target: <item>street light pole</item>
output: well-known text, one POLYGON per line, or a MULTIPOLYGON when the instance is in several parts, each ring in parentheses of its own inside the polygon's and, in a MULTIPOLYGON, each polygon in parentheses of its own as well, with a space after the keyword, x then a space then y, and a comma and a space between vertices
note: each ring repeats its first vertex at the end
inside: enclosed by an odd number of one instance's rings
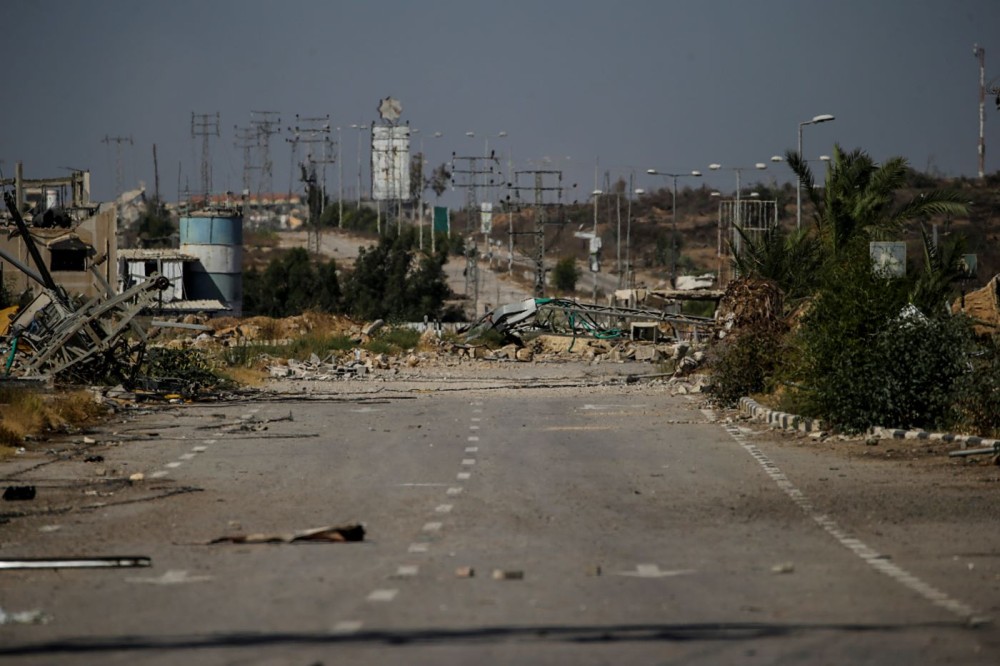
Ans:
MULTIPOLYGON (((598 199, 604 193, 600 190, 595 189, 592 193, 594 204, 593 229, 593 236, 590 246, 592 253, 596 255, 596 239, 599 238, 598 233, 598 199)), ((590 267, 593 274, 593 290, 592 301, 595 305, 597 301, 598 282, 596 266, 592 264, 590 267)), ((596 263, 596 256, 591 258, 591 262, 596 263)))
POLYGON ((342 154, 343 156, 341 127, 337 126, 337 152, 338 174, 338 227, 343 229, 343 165, 342 154))
MULTIPOLYGON (((798 156, 802 160, 803 126, 808 125, 817 124, 834 120, 835 116, 828 114, 823 114, 813 117, 811 120, 798 123, 798 156)), ((802 182, 801 178, 797 178, 796 197, 796 229, 801 230, 801 198, 802 182)))
POLYGON ((639 196, 645 194, 645 190, 641 188, 636 188, 633 193, 630 189, 629 204, 626 232, 626 258, 625 262, 626 280, 626 285, 632 286, 631 278, 632 274, 630 248, 630 232, 632 216, 632 194, 639 196))
POLYGON ((702 175, 700 171, 695 170, 688 173, 668 173, 659 171, 655 169, 647 169, 647 173, 651 175, 659 175, 672 178, 673 183, 672 192, 672 228, 671 251, 671 287, 676 289, 677 265, 677 218, 676 211, 677 189, 677 180, 681 177, 699 177, 702 175))

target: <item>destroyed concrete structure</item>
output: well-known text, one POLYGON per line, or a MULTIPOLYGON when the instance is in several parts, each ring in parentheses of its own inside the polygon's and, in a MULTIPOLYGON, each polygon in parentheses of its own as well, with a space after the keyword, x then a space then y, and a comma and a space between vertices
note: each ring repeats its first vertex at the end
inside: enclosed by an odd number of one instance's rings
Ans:
POLYGON ((89 276, 91 297, 72 295, 66 286, 57 283, 50 269, 52 254, 48 263, 35 240, 36 232, 26 224, 14 196, 5 191, 4 201, 15 228, 10 235, 17 235, 31 264, 0 248, 0 257, 33 282, 34 298, 11 318, 8 326, 9 344, 4 375, 9 375, 15 366, 22 377, 57 376, 87 382, 108 378, 132 381, 141 362, 147 338, 143 329, 133 320, 149 304, 153 293, 169 287, 169 281, 160 276, 155 276, 118 295, 101 269, 109 263, 107 255, 94 258, 94 248, 80 243, 81 266, 73 266, 89 276), (124 334, 133 333, 131 340, 124 334))
MULTIPOLYGON (((102 294, 102 288, 94 283, 89 270, 97 267, 105 281, 112 285, 118 282, 116 214, 114 205, 97 203, 90 201, 90 176, 88 171, 73 171, 70 176, 58 178, 24 179, 22 164, 18 161, 14 178, 0 181, 0 187, 13 187, 12 205, 29 225, 40 258, 55 283, 68 292, 91 298, 102 294)), ((41 293, 42 285, 17 266, 28 261, 29 253, 24 236, 15 229, 11 211, 0 212, 0 219, 7 227, 8 233, 0 238, 0 278, 9 292, 15 295, 30 290, 35 294, 41 293)))

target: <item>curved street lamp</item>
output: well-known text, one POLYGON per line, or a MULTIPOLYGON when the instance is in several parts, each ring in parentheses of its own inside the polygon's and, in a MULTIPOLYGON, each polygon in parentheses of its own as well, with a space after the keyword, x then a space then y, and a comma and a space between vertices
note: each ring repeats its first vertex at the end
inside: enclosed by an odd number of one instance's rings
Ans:
POLYGON ((677 183, 678 179, 682 177, 702 177, 701 171, 693 170, 687 173, 670 173, 651 168, 646 170, 648 175, 657 175, 672 178, 672 228, 671 251, 671 287, 676 289, 677 265, 677 217, 676 213, 677 183))
MULTIPOLYGON (((798 123, 798 155, 801 160, 803 151, 802 128, 807 125, 812 125, 832 121, 836 118, 830 114, 822 114, 813 117, 811 120, 798 123)), ((796 190, 797 194, 796 201, 796 226, 797 230, 801 228, 801 197, 802 183, 801 178, 797 178, 797 185, 796 190)))

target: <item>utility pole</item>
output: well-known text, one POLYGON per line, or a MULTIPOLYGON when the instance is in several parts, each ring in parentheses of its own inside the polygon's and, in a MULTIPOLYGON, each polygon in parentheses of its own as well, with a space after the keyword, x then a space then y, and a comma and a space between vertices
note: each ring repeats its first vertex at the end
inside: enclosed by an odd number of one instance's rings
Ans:
MULTIPOLYGON (((296 126, 288 129, 294 133, 296 145, 300 143, 306 144, 307 150, 305 161, 300 165, 304 174, 310 174, 306 177, 319 182, 315 190, 320 198, 318 207, 313 211, 314 202, 308 201, 312 219, 309 220, 308 249, 317 254, 320 250, 320 228, 321 218, 326 206, 326 165, 334 161, 331 149, 329 116, 319 117, 302 117, 296 114, 296 126), (320 165, 319 174, 316 174, 316 165, 320 165), (313 146, 320 146, 319 151, 314 150, 313 146)), ((307 186, 307 197, 314 191, 307 186)))
POLYGON ((978 150, 978 177, 982 180, 985 174, 985 140, 984 135, 985 113, 985 49, 977 44, 974 44, 974 54, 978 61, 979 69, 979 127, 978 150))
POLYGON ((258 139, 256 129, 251 126, 234 126, 235 134, 235 146, 242 149, 243 155, 243 168, 242 181, 243 191, 249 194, 252 190, 250 172, 255 168, 252 161, 252 153, 258 139))
POLYGON ((564 189, 561 170, 525 170, 514 172, 514 180, 511 186, 515 199, 520 200, 522 191, 530 191, 534 226, 533 232, 514 232, 512 217, 509 229, 509 240, 511 263, 513 259, 513 238, 516 234, 535 236, 534 253, 535 270, 534 295, 537 299, 545 296, 545 268, 544 264, 545 248, 545 225, 548 221, 548 209, 554 206, 561 206, 564 189), (531 185, 521 185, 522 179, 531 185))
POLYGON ((202 141, 201 170, 201 187, 204 198, 203 205, 207 208, 210 204, 210 197, 212 185, 211 178, 210 143, 210 136, 220 137, 220 116, 219 111, 214 114, 199 114, 192 112, 191 129, 192 140, 201 137, 202 141))
POLYGON ((114 143, 116 147, 116 198, 119 198, 123 192, 124 183, 122 151, 122 144, 126 143, 133 146, 133 140, 131 136, 115 136, 113 137, 106 135, 102 142, 108 145, 114 143))
POLYGON ((280 133, 280 118, 277 111, 251 111, 250 125, 256 130, 261 159, 260 158, 261 178, 258 190, 258 202, 261 194, 273 194, 272 176, 273 168, 270 156, 270 136, 280 133))
MULTIPOLYGON (((452 152, 452 177, 455 188, 466 188, 466 234, 472 242, 471 247, 466 247, 465 294, 468 298, 470 282, 474 286, 473 303, 473 319, 478 315, 478 250, 475 240, 475 228, 473 222, 478 211, 479 191, 493 186, 499 174, 499 163, 493 155, 485 156, 458 156, 452 152)), ((488 230, 481 229, 481 230, 488 243, 488 230)))
POLYGON ((162 205, 160 199, 159 175, 157 153, 157 147, 155 143, 152 146, 154 169, 154 197, 158 207, 162 205))

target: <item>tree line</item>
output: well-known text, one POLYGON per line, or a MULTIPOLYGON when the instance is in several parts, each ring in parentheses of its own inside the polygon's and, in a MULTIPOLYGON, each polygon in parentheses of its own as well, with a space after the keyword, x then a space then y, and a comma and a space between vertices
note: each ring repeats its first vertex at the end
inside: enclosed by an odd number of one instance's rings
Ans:
POLYGON ((377 244, 361 249, 352 271, 342 274, 334 261, 314 260, 304 248, 296 248, 273 260, 262 270, 251 268, 244 273, 243 306, 245 314, 275 317, 293 316, 308 310, 344 314, 366 320, 414 321, 447 319, 458 314, 445 309, 446 301, 452 296, 443 268, 448 256, 448 243, 441 243, 437 252, 429 255, 416 249, 416 230, 406 226, 399 234, 394 230, 379 238, 377 244))

